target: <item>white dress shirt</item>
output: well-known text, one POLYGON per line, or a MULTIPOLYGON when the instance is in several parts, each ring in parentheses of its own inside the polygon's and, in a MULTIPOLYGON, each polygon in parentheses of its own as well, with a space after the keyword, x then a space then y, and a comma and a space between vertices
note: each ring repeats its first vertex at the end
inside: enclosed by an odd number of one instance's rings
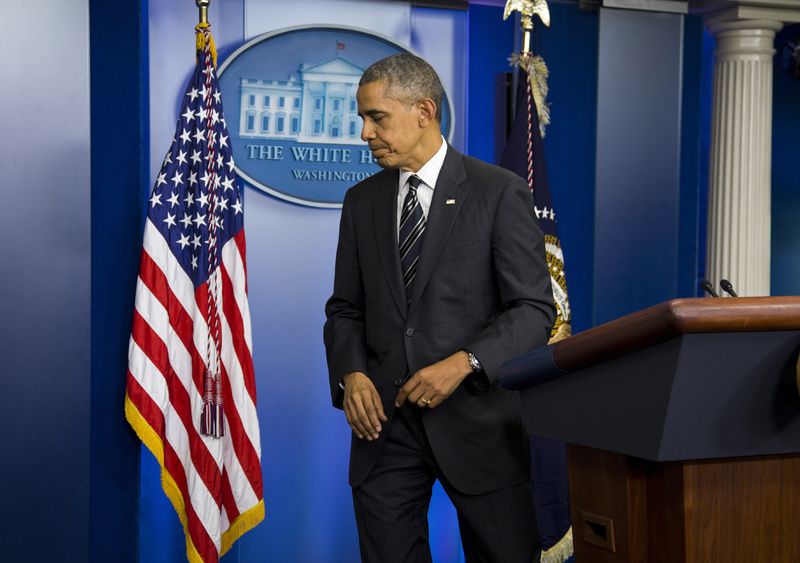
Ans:
POLYGON ((400 219, 404 202, 409 189, 408 182, 408 178, 415 174, 422 180, 417 190, 417 196, 423 211, 424 216, 427 220, 436 182, 444 162, 447 150, 447 144, 442 136, 442 145, 430 160, 423 165, 416 173, 406 170, 400 170, 398 186, 397 209, 397 222, 399 230, 400 219))

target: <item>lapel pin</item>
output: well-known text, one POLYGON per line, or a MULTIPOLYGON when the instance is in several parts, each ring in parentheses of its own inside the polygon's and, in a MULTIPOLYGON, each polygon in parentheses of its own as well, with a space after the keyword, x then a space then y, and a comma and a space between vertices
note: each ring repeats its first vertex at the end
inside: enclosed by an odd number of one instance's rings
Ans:
POLYGON ((456 200, 454 199, 447 199, 446 201, 446 205, 454 205, 456 202, 456 200))

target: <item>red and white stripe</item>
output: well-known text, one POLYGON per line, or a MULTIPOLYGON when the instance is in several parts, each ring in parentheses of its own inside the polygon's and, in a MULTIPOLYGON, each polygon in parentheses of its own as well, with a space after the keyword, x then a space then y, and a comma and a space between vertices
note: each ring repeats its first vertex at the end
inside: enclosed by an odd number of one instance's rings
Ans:
POLYGON ((126 413, 131 424, 161 463, 164 487, 185 526, 189 561, 216 562, 235 540, 263 519, 263 491, 260 458, 260 434, 256 411, 256 394, 252 360, 251 328, 247 295, 244 229, 223 246, 219 275, 221 285, 219 315, 221 338, 220 354, 226 431, 223 438, 204 437, 200 430, 200 415, 203 405, 203 378, 206 367, 207 340, 208 282, 195 292, 191 281, 170 250, 167 242, 149 219, 146 224, 130 346, 127 382, 126 413))

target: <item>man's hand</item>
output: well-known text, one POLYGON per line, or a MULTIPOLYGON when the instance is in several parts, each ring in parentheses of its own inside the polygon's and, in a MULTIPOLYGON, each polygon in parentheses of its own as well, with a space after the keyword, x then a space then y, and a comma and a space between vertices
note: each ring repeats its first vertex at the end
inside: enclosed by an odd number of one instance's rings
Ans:
POLYGON ((348 423, 359 439, 365 438, 370 441, 379 437, 379 433, 382 429, 381 422, 387 421, 380 398, 371 380, 363 372, 352 372, 343 377, 344 389, 343 409, 348 423))
POLYGON ((469 362, 468 353, 460 351, 443 360, 421 370, 414 374, 401 388, 394 404, 399 407, 407 402, 416 404, 421 407, 435 408, 447 399, 464 379, 473 371, 469 362))

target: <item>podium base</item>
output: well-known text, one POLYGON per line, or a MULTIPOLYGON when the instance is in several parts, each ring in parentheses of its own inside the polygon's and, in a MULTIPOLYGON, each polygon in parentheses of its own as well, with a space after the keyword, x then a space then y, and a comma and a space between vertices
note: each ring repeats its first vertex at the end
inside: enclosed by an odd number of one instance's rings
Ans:
POLYGON ((567 447, 575 558, 576 563, 624 563, 793 562, 800 561, 800 454, 793 454, 705 460, 657 462, 569 443, 567 447))

